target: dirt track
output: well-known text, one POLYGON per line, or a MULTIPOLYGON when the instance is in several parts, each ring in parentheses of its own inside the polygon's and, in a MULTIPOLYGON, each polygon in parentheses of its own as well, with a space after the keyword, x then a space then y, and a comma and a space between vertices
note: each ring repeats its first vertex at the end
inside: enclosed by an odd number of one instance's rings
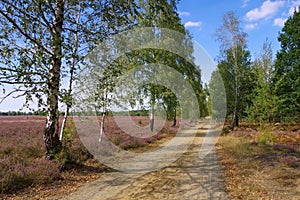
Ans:
POLYGON ((71 199, 77 200, 86 199, 113 200, 118 199, 122 200, 141 199, 157 200, 166 199, 188 199, 186 200, 195 199, 230 199, 224 191, 222 175, 219 164, 218 158, 214 149, 203 159, 199 159, 199 151, 201 144, 209 126, 208 124, 203 124, 197 131, 196 136, 193 140, 192 144, 182 156, 170 165, 159 170, 158 170, 144 174, 136 174, 117 172, 110 172, 101 176, 98 180, 86 184, 70 195, 49 198, 52 199, 71 199))

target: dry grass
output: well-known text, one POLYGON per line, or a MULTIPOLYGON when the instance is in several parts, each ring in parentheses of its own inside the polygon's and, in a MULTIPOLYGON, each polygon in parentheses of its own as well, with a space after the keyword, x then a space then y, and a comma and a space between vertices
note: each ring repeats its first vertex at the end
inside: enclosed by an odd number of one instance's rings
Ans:
POLYGON ((218 151, 224 171, 226 188, 232 199, 300 199, 300 153, 294 150, 283 148, 275 148, 267 142, 269 139, 269 132, 267 136, 260 136, 265 138, 257 138, 263 140, 262 145, 252 141, 254 139, 248 136, 243 136, 235 134, 231 134, 221 137, 218 143, 218 151))

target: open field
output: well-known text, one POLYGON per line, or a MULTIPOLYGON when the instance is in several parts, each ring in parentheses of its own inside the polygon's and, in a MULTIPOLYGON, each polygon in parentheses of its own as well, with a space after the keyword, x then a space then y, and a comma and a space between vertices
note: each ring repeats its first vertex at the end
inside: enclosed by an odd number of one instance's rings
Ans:
MULTIPOLYGON (((45 122, 45 117, 35 116, 2 116, 0 119, 0 177, 0 198, 42 198, 51 195, 53 192, 57 193, 75 190, 79 185, 97 178, 101 176, 101 174, 112 170, 93 159, 81 142, 77 134, 72 120, 68 120, 67 128, 64 140, 64 145, 68 147, 57 158, 57 162, 51 162, 44 159, 44 155, 43 130, 45 122)), ((149 138, 135 138, 122 132, 115 123, 112 117, 108 117, 105 123, 105 134, 114 143, 124 149, 134 151, 138 148, 142 151, 146 151, 157 146, 152 144, 158 140, 170 138, 176 133, 177 128, 166 124, 162 130, 157 134, 149 138)), ((147 126, 149 122, 149 117, 132 117, 132 119, 138 126, 147 126)), ((97 118, 100 122, 101 117, 97 118)))
POLYGON ((278 126, 267 125, 271 128, 260 129, 259 127, 248 124, 243 124, 242 126, 231 132, 227 135, 221 137, 218 143, 218 150, 224 170, 224 174, 227 191, 233 199, 300 199, 300 125, 279 124, 278 126))

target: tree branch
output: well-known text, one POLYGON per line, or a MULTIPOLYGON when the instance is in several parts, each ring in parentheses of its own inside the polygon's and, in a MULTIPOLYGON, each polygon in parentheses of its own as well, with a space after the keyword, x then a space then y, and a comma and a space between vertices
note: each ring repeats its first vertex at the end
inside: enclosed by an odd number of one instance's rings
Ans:
POLYGON ((33 38, 28 34, 21 29, 17 23, 4 12, 0 9, 0 14, 4 16, 10 23, 12 23, 13 26, 25 37, 31 41, 42 49, 46 51, 48 54, 53 55, 53 53, 49 50, 43 46, 39 43, 33 38))
POLYGON ((15 89, 11 91, 9 93, 3 97, 0 97, 0 104, 6 99, 10 96, 14 94, 15 93, 19 92, 23 92, 23 93, 16 96, 11 97, 14 98, 18 98, 22 96, 24 96, 29 93, 31 93, 27 90, 21 89, 15 89))
POLYGON ((4 67, 0 67, 0 70, 5 71, 17 73, 21 72, 22 74, 27 75, 35 75, 44 76, 44 74, 37 72, 31 72, 21 71, 14 69, 4 67))
POLYGON ((39 2, 38 5, 39 10, 42 18, 43 20, 46 24, 46 26, 49 30, 52 35, 53 28, 52 28, 50 23, 49 22, 46 18, 43 11, 41 2, 39 2))
MULTIPOLYGON (((7 84, 12 85, 17 84, 18 86, 18 84, 22 85, 26 84, 26 81, 14 81, 0 80, 0 84, 7 84)), ((45 84, 45 82, 39 81, 37 82, 31 82, 28 84, 36 85, 40 85, 38 84, 42 85, 40 84, 45 84)))
MULTIPOLYGON (((16 6, 12 3, 9 2, 5 0, 1 0, 4 2, 15 9, 17 11, 25 16, 29 18, 31 18, 36 21, 40 22, 43 26, 48 27, 47 21, 43 20, 46 22, 44 24, 41 20, 40 21, 38 17, 35 17, 25 12, 16 6)), ((21 17, 23 16, 16 15, 14 12, 14 16, 21 17)), ((43 14, 42 11, 40 14, 44 15, 43 14)), ((50 30, 51 32, 51 27, 50 30)))

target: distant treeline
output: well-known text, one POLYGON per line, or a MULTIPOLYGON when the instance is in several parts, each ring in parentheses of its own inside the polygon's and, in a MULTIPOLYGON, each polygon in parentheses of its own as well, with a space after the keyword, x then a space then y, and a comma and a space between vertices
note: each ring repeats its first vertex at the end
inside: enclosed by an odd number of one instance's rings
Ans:
MULTIPOLYGON (((132 116, 147 116, 149 115, 149 111, 147 110, 131 110, 133 111, 129 111, 129 115, 132 116)), ((115 113, 110 112, 109 115, 119 115, 121 116, 128 115, 128 114, 127 110, 126 112, 113 112, 115 113)))
MULTIPOLYGON (((46 116, 46 111, 42 111, 41 110, 37 111, 29 112, 16 111, 0 112, 0 116, 12 116, 29 115, 46 116)), ((129 115, 132 116, 147 116, 149 115, 149 111, 147 110, 132 110, 134 111, 129 111, 129 115)), ((111 112, 111 111, 107 113, 107 116, 111 116, 115 115, 120 116, 124 116, 128 115, 128 112, 111 112)), ((71 115, 79 115, 83 113, 81 113, 71 113, 71 115)), ((87 115, 94 115, 94 113, 84 113, 87 115)), ((103 114, 100 112, 98 112, 97 115, 100 116, 103 114)), ((62 116, 63 114, 64 116, 64 112, 63 112, 58 113, 62 116)))
MULTIPOLYGON (((127 115, 134 116, 149 116, 149 111, 147 110, 134 110, 130 111, 122 111, 114 112, 110 111, 105 114, 107 116, 129 116, 127 115)), ((72 116, 79 115, 91 116, 95 115, 94 111, 89 111, 91 112, 87 112, 77 113, 73 112, 69 115, 74 115, 72 116)), ((102 112, 97 112, 97 116, 102 116, 102 112)), ((65 113, 61 113, 62 116, 65 113)))
POLYGON ((7 112, 0 112, 0 116, 12 116, 27 115, 35 115, 42 116, 46 116, 46 112, 44 111, 36 111, 30 112, 14 111, 9 111, 7 112))

